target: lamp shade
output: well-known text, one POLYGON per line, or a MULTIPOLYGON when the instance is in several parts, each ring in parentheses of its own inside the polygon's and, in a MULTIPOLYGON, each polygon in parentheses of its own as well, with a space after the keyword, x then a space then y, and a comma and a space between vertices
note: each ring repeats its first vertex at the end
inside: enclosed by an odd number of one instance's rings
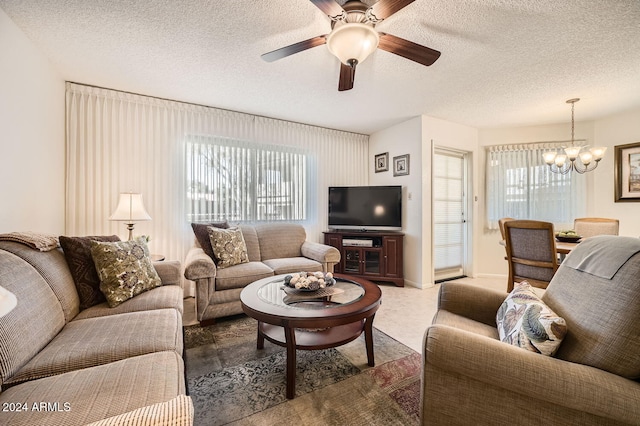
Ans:
POLYGON ((140 193, 121 193, 119 197, 119 201, 116 209, 113 214, 109 218, 109 220, 133 222, 144 221, 152 220, 151 219, 144 206, 142 196, 140 193))
POLYGON ((15 295, 0 285, 0 317, 4 316, 14 309, 17 304, 17 299, 15 295))
POLYGON ((379 41, 379 36, 376 30, 372 26, 360 23, 347 23, 336 27, 328 36, 326 43, 329 51, 339 59, 344 65, 351 65, 350 60, 355 60, 360 64, 378 47, 379 41))

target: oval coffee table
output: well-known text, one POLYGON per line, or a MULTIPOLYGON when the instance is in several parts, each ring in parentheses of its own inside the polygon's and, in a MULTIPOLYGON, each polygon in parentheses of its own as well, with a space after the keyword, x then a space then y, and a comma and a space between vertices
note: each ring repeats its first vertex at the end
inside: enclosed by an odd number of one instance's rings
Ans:
POLYGON ((356 339, 364 330, 368 365, 375 366, 372 327, 374 316, 381 302, 381 290, 377 285, 367 280, 340 274, 335 274, 336 284, 326 289, 331 295, 323 296, 322 289, 318 292, 298 292, 284 289, 284 275, 265 278, 252 283, 243 289, 240 296, 243 310, 246 314, 258 321, 257 348, 264 349, 264 338, 275 344, 286 347, 287 364, 286 369, 286 398, 293 399, 295 394, 296 350, 316 350, 337 347, 356 339))

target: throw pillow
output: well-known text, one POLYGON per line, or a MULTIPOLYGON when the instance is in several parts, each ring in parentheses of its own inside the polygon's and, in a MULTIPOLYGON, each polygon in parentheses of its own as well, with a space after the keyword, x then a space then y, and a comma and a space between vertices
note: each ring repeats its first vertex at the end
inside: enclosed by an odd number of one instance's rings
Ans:
POLYGON ((556 314, 537 296, 528 282, 524 281, 516 284, 513 290, 507 297, 497 312, 496 320, 499 334, 501 341, 535 352, 550 356, 554 355, 566 334, 567 329, 565 320, 556 314))
POLYGON ((95 305, 102 303, 106 300, 103 293, 100 290, 100 282, 91 253, 91 241, 114 242, 120 241, 119 236, 114 235, 110 236, 100 236, 72 237, 60 236, 59 241, 64 253, 65 258, 74 281, 79 297, 79 309, 83 310, 95 305))
POLYGON ((161 281, 151 261, 145 237, 139 237, 133 240, 110 243, 104 242, 91 241, 91 252, 100 280, 100 289, 105 296, 110 307, 115 307, 139 294, 161 285, 161 281))
POLYGON ((218 259, 216 259, 212 248, 208 231, 208 227, 212 226, 217 228, 224 229, 230 228, 226 220, 221 222, 199 223, 192 223, 191 225, 197 240, 200 245, 205 253, 217 264, 218 259))
POLYGON ((210 238, 210 242, 215 256, 218 260, 217 265, 218 268, 223 268, 239 264, 249 262, 246 244, 242 234, 242 231, 238 228, 220 229, 212 226, 208 228, 210 238))

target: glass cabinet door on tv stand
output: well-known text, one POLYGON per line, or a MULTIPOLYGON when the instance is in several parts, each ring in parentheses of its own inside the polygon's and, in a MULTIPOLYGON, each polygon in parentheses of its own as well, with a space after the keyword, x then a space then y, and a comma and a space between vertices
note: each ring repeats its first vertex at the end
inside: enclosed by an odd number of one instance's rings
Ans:
POLYGON ((343 247, 344 261, 344 268, 343 272, 347 274, 362 275, 368 275, 379 276, 384 274, 382 258, 382 249, 378 248, 369 248, 343 247))

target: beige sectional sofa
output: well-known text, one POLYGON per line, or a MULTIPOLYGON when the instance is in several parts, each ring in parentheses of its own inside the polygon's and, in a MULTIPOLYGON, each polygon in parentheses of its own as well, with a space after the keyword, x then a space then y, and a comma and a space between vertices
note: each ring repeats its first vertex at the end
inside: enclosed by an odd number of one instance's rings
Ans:
POLYGON ((185 264, 185 278, 196 282, 196 295, 197 319, 201 322, 211 322, 216 318, 243 313, 239 295, 245 286, 259 279, 275 275, 304 271, 315 271, 332 272, 334 265, 340 261, 340 253, 336 248, 315 242, 306 241, 306 231, 300 224, 266 223, 257 225, 244 225, 240 226, 246 244, 249 262, 218 269, 210 256, 206 254, 196 240, 196 246, 189 251, 185 264))
POLYGON ((193 408, 190 398, 185 395, 182 319, 183 301, 179 262, 155 262, 155 266, 163 285, 139 295, 113 308, 109 308, 105 302, 80 311, 78 294, 61 248, 42 252, 16 242, 0 241, 0 285, 16 295, 19 304, 0 320, 0 425, 77 425, 95 422, 99 424, 192 424, 193 408))

